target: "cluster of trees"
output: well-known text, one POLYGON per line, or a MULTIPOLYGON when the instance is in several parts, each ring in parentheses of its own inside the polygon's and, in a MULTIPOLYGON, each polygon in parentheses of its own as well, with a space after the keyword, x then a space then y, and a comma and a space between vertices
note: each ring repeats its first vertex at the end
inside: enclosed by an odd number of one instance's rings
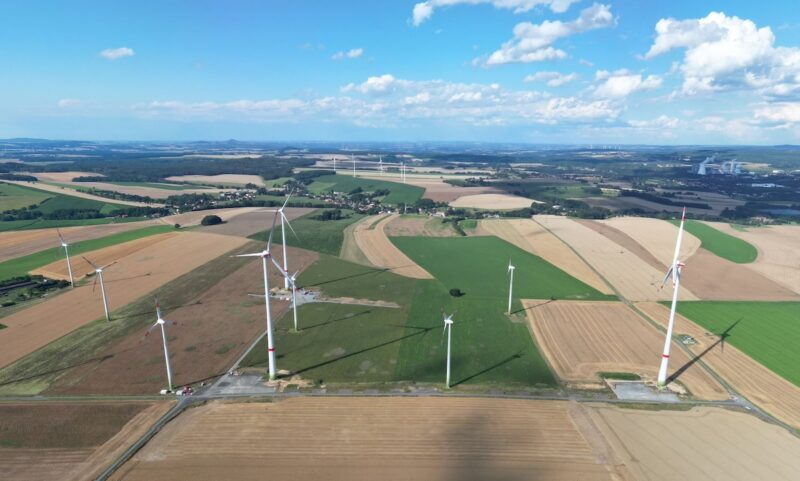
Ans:
POLYGON ((38 180, 35 176, 17 174, 9 173, 0 173, 0 180, 22 181, 29 182, 34 182, 38 180))
POLYGON ((322 221, 332 221, 339 220, 349 217, 342 213, 341 209, 327 209, 321 211, 319 215, 316 216, 316 219, 322 221))
POLYGON ((35 205, 31 208, 27 208, 5 211, 0 216, 0 221, 10 221, 42 219, 47 220, 81 220, 102 218, 109 217, 140 217, 157 215, 161 216, 170 214, 169 209, 162 208, 140 207, 129 207, 117 209, 107 214, 102 213, 96 209, 60 209, 45 213, 37 209, 35 205))
POLYGON ((154 203, 155 201, 150 197, 123 193, 115 191, 105 190, 93 188, 89 189, 78 188, 77 191, 111 199, 145 203, 154 203))

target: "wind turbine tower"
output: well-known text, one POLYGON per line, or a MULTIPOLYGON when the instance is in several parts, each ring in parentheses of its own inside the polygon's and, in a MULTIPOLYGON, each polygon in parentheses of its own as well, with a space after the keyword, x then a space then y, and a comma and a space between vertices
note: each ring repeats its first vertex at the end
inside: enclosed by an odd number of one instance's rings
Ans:
POLYGON ((383 176, 384 171, 383 167, 382 156, 379 156, 379 166, 380 176, 383 176))
POLYGON ((662 355, 661 363, 658 375, 657 382, 659 388, 663 389, 666 383, 668 366, 672 335, 680 284, 681 272, 685 264, 678 260, 684 228, 686 209, 684 206, 672 263, 662 283, 662 289, 670 277, 672 277, 673 283, 673 294, 665 342, 662 355))
POLYGON ((74 282, 70 259, 68 249, 69 243, 68 245, 58 229, 57 228, 57 233, 60 240, 61 246, 64 249, 68 271, 70 281, 70 285, 74 288, 74 282))
POLYGON ((509 288, 508 307, 507 311, 510 316, 511 313, 512 300, 513 290, 513 282, 514 276, 515 266, 511 264, 511 262, 509 259, 508 269, 507 273, 509 274, 510 278, 509 288))
MULTIPOLYGON (((287 224, 296 238, 297 236, 294 230, 285 214, 284 210, 293 192, 290 192, 281 208, 277 210, 268 212, 275 212, 277 216, 280 216, 280 220, 282 232, 283 267, 282 271, 288 271, 288 260, 285 227, 287 224)), ((289 282, 286 277, 284 280, 284 288, 289 289, 289 282)))
POLYGON ((117 261, 107 264, 103 266, 99 266, 94 263, 85 257, 82 256, 83 259, 92 266, 95 270, 96 275, 93 286, 93 291, 99 279, 100 286, 104 309, 106 319, 109 321, 111 320, 109 312, 109 308, 106 293, 104 286, 103 271, 110 266, 116 263, 117 261))
POLYGON ((336 156, 334 156, 333 159, 333 164, 334 172, 336 173, 337 170, 336 165, 336 156))
POLYGON ((297 332, 298 330, 297 302, 296 293, 296 278, 299 271, 298 271, 291 275, 277 263, 273 257, 272 261, 276 266, 283 277, 291 284, 292 290, 292 304, 294 320, 294 331, 297 332))
POLYGON ((165 329, 165 324, 169 323, 176 326, 176 322, 166 321, 161 317, 160 304, 156 298, 156 308, 157 320, 148 330, 145 335, 145 339, 156 327, 160 327, 162 338, 168 384, 168 392, 173 392, 172 370, 165 329))
POLYGON ((446 386, 449 390, 450 386, 451 368, 451 342, 452 326, 453 322, 452 318, 454 314, 448 316, 443 313, 444 326, 444 330, 447 331, 447 350, 446 373, 446 386))
POLYGON ((274 344, 270 297, 270 292, 268 270, 268 260, 273 259, 270 252, 272 237, 278 216, 276 212, 266 247, 262 252, 237 255, 233 257, 260 257, 262 261, 265 301, 267 332, 269 375, 270 380, 276 379, 276 362, 274 344))
POLYGON ((355 179, 356 175, 356 163, 353 154, 351 154, 351 158, 353 165, 353 176, 355 179))

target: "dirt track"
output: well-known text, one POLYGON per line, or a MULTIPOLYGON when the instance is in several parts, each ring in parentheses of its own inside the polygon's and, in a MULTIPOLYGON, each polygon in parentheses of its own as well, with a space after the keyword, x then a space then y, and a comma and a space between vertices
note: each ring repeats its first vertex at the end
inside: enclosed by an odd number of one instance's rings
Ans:
POLYGON ((457 200, 449 202, 450 207, 463 208, 489 209, 492 210, 512 210, 530 207, 534 200, 522 197, 505 194, 477 194, 475 195, 460 196, 457 200))
POLYGON ((476 399, 411 398, 295 398, 272 403, 213 403, 190 410, 168 425, 111 479, 128 481, 141 480, 154 481, 184 479, 204 481, 263 479, 267 472, 269 479, 382 480, 475 480, 482 479, 579 480, 587 481, 621 479, 617 467, 599 463, 591 446, 578 430, 570 414, 571 404, 566 402, 476 399))
MULTIPOLYGON (((671 289, 659 289, 664 273, 642 260, 639 256, 605 236, 586 226, 565 217, 536 215, 534 219, 573 248, 626 298, 632 300, 670 300, 672 295, 671 289)), ((681 286, 680 298, 686 300, 697 300, 696 296, 683 286, 681 286)))
MULTIPOLYGON (((143 409, 130 419, 125 419, 122 428, 110 437, 102 441, 100 445, 93 445, 84 447, 22 448, 0 448, 0 479, 19 481, 62 480, 69 481, 81 481, 95 478, 108 464, 110 460, 118 456, 137 439, 160 417, 175 403, 170 401, 136 403, 145 405, 143 409)), ((96 420, 106 407, 112 407, 130 403, 101 403, 82 403, 78 406, 93 411, 96 420)), ((95 428, 87 418, 69 425, 70 437, 81 437, 80 430, 88 428, 95 428)), ((44 426, 27 425, 25 429, 41 429, 42 435, 48 436, 47 423, 54 419, 44 411, 37 417, 36 422, 43 422, 44 426)), ((26 409, 32 412, 42 412, 41 408, 58 410, 59 406, 71 403, 37 403, 33 405, 25 405, 26 409)))
POLYGON ((479 225, 492 235, 499 237, 518 247, 542 258, 576 278, 605 294, 614 294, 611 289, 596 273, 567 246, 536 222, 529 219, 498 219, 496 220, 482 220, 479 225))
MULTIPOLYGON (((728 343, 724 346, 724 353, 720 344, 715 344, 720 338, 680 315, 676 315, 674 330, 675 334, 687 334, 693 337, 698 343, 692 347, 692 352, 698 355, 710 349, 702 358, 713 370, 751 401, 774 416, 795 427, 800 429, 800 388, 774 373, 728 343)), ((669 310, 661 304, 648 302, 635 305, 654 320, 665 326, 668 320, 669 310)))
POLYGON ((378 217, 374 216, 367 217, 356 226, 354 232, 355 241, 360 249, 373 265, 390 269, 393 273, 407 277, 421 279, 433 279, 430 274, 411 260, 389 240, 384 230, 384 226, 395 219, 400 214, 392 214, 384 218, 371 228, 378 217))
POLYGON ((800 251, 797 247, 800 243, 800 226, 783 225, 779 226, 747 227, 744 232, 734 229, 727 223, 708 222, 706 223, 721 231, 744 240, 755 246, 758 252, 758 256, 755 262, 742 266, 753 270, 800 295, 800 251))
MULTIPOLYGON (((622 302, 549 301, 533 300, 523 300, 529 322, 539 344, 559 378, 575 382, 598 382, 597 372, 633 372, 650 381, 655 381, 664 336, 622 302)), ((722 400, 729 398, 724 389, 701 366, 693 365, 678 378, 679 382, 687 387, 696 398, 722 400)), ((689 358, 677 345, 673 345, 671 373, 690 362, 689 358)))
MULTIPOLYGON (((119 259, 119 263, 108 269, 104 274, 109 303, 112 311, 157 288, 161 285, 245 243, 245 239, 229 236, 188 232, 172 236, 145 249, 119 259)), ((0 368, 87 323, 103 317, 103 308, 99 288, 92 292, 92 286, 88 284, 60 294, 44 302, 35 305, 4 318, 3 322, 8 328, 0 330, 0 368)))
POLYGON ((657 411, 624 409, 603 406, 589 409, 590 416, 611 444, 620 462, 624 463, 636 481, 715 481, 796 480, 800 469, 800 440, 779 427, 768 424, 753 416, 716 408, 694 408, 690 411, 657 411))

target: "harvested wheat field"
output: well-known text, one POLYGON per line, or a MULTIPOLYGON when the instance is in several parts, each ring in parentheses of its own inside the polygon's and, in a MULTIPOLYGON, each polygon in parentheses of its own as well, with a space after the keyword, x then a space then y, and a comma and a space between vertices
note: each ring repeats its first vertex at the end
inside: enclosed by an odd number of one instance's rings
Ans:
POLYGON ((746 227, 744 231, 736 230, 726 223, 705 222, 713 227, 723 232, 751 243, 758 251, 757 259, 752 263, 742 266, 759 273, 788 289, 800 294, 800 241, 800 226, 792 225, 781 225, 758 227, 746 227))
MULTIPOLYGON (((188 479, 202 481, 262 479, 325 480, 475 480, 482 479, 581 480, 585 481, 623 479, 620 468, 602 460, 576 426, 570 412, 581 407, 566 402, 483 399, 407 398, 307 398, 288 399, 271 403, 211 403, 184 413, 166 427, 111 478, 119 481, 188 479)), ((592 433, 592 442, 600 436, 592 433)))
MULTIPOLYGON (((169 348, 175 386, 180 386, 207 381, 225 373, 265 329, 264 299, 248 295, 263 292, 263 279, 260 259, 246 259, 241 267, 184 304, 175 306, 162 302, 162 311, 165 318, 178 324, 169 328, 170 341, 169 348)), ((166 384, 164 370, 162 344, 158 335, 143 339, 149 323, 110 345, 93 357, 102 361, 83 364, 70 370, 45 391, 45 395, 88 395, 99 394, 118 395, 157 394, 166 384)), ((293 269, 301 271, 318 259, 318 253, 290 247, 288 253, 293 269)), ((289 307, 289 301, 273 299, 271 303, 274 318, 279 320, 289 307)), ((282 285, 282 278, 273 268, 270 272, 271 286, 282 285)), ((276 259, 281 263, 282 257, 277 252, 276 259)))
MULTIPOLYGON (((0 262, 14 258, 23 256, 51 248, 58 247, 60 242, 55 228, 44 229, 0 232, 0 262)), ((71 244, 78 242, 107 236, 156 224, 155 220, 110 224, 104 224, 92 226, 84 226, 66 227, 59 229, 67 242, 71 244)))
MULTIPOLYGON (((461 197, 473 195, 495 193, 500 192, 498 189, 486 186, 462 187, 453 185, 445 182, 441 175, 437 174, 413 174, 407 173, 406 184, 424 188, 425 191, 422 197, 433 200, 437 202, 451 202, 461 197)), ((368 171, 363 174, 359 173, 359 177, 378 180, 390 181, 399 183, 403 183, 402 178, 399 173, 388 172, 383 175, 377 174, 368 171)), ((448 175, 447 178, 465 178, 468 176, 454 176, 448 175)))
POLYGON ((718 408, 696 407, 688 411, 659 411, 623 409, 607 406, 588 409, 590 416, 612 446, 619 462, 624 463, 633 479, 640 481, 713 481, 796 480, 800 469, 800 440, 782 428, 764 422, 754 416, 718 408))
MULTIPOLYGON (((664 336, 622 302, 605 301, 601 302, 523 300, 529 323, 543 352, 559 378, 567 381, 583 383, 599 381, 598 372, 629 372, 638 374, 645 380, 652 381, 656 378, 664 336)), ((726 391, 701 366, 694 364, 677 379, 697 398, 719 400, 728 398, 726 391)), ((689 363, 690 359, 676 344, 672 352, 672 372, 689 363)))
POLYGON ((68 481, 79 481, 95 478, 111 461, 117 457, 135 441, 175 403, 170 401, 151 402, 63 402, 38 402, 25 404, 17 403, 0 404, 0 438, 4 441, 0 451, 0 479, 19 481, 61 480, 68 481))
POLYGON ((112 199, 107 198, 87 193, 77 191, 73 189, 58 186, 39 182, 30 182, 5 180, 2 182, 33 188, 44 191, 93 200, 100 202, 121 205, 137 207, 163 207, 163 204, 153 203, 149 203, 112 199))
MULTIPOLYGON (((698 298, 708 300, 752 300, 775 301, 797 300, 798 296, 790 290, 751 270, 745 265, 735 263, 722 258, 699 246, 700 240, 685 231, 681 258, 686 264, 681 284, 698 298)), ((674 253, 674 244, 678 231, 677 227, 665 221, 645 218, 617 218, 606 221, 575 220, 583 225, 593 229, 637 256, 651 266, 665 273, 674 253)))
MULTIPOLYGON (((168 239, 181 234, 176 231, 162 234, 150 236, 110 246, 78 256, 71 256, 70 261, 74 278, 78 280, 84 276, 93 275, 95 271, 94 267, 85 259, 87 259, 99 266, 106 265, 144 249, 148 249, 155 245, 168 239)), ((30 272, 31 274, 40 275, 52 279, 60 279, 69 280, 68 266, 63 258, 30 272)), ((108 267, 110 272, 117 267, 108 267)))
MULTIPOLYGON (((161 285, 247 242, 244 238, 201 233, 182 233, 168 238, 120 259, 118 264, 111 267, 103 274, 111 311, 155 290, 161 285)), ((12 362, 87 323, 104 317, 100 291, 88 284, 62 293, 46 301, 5 317, 3 322, 8 328, 0 330, 0 368, 12 362)))
POLYGON ((421 279, 430 279, 434 278, 429 273, 415 263, 390 241, 384 229, 387 224, 397 218, 400 214, 393 214, 383 218, 376 223, 378 216, 369 216, 357 224, 353 233, 356 242, 359 248, 372 264, 378 267, 391 269, 393 273, 407 277, 421 279))
POLYGON ((178 223, 183 227, 199 225, 203 218, 209 215, 216 215, 226 222, 242 214, 259 211, 264 208, 258 207, 241 207, 239 208, 215 209, 196 211, 192 211, 168 216, 160 218, 159 221, 171 225, 178 223))
MULTIPOLYGON (((696 354, 705 353, 701 359, 735 389, 760 408, 796 428, 800 428, 800 388, 781 377, 740 351, 735 347, 727 343, 723 351, 720 345, 715 343, 720 338, 681 315, 677 314, 675 318, 674 335, 688 334, 696 340, 697 344, 690 346, 691 351, 696 354)), ((669 317, 669 308, 657 303, 648 302, 635 305, 652 319, 665 327, 669 317)))
POLYGON ((449 203, 450 207, 461 208, 468 208, 497 210, 511 210, 531 207, 532 203, 538 202, 531 199, 505 194, 479 194, 473 195, 461 196, 456 200, 449 203))
MULTIPOLYGON (((622 297, 632 300, 670 300, 673 292, 669 289, 659 289, 665 272, 653 267, 634 253, 591 228, 565 217, 537 215, 534 219, 573 249, 617 290, 622 297)), ((683 300, 697 300, 696 296, 682 285, 680 295, 683 300)))
POLYGON ((441 218, 424 216, 408 216, 404 215, 395 217, 385 225, 384 230, 388 236, 413 236, 436 237, 452 237, 458 235, 450 224, 443 224, 441 218))
MULTIPOLYGON (((155 199, 165 199, 170 196, 189 194, 211 194, 223 192, 230 192, 235 189, 202 188, 177 190, 169 189, 167 184, 164 188, 155 187, 151 185, 124 185, 102 182, 75 182, 70 185, 75 188, 94 189, 119 192, 123 194, 145 196, 155 199)), ((156 185, 159 183, 152 183, 156 185)))
POLYGON ((480 221, 479 225, 489 234, 497 236, 518 247, 542 258, 604 294, 613 294, 613 290, 574 251, 539 224, 529 219, 493 219, 480 221))
MULTIPOLYGON (((226 220, 225 223, 211 226, 202 226, 199 230, 203 232, 244 237, 247 237, 256 233, 264 231, 271 227, 274 216, 274 208, 258 208, 258 210, 250 211, 235 215, 226 220)), ((309 213, 316 209, 310 208, 291 208, 287 207, 284 211, 287 217, 290 221, 309 213)), ((290 231, 286 235, 292 235, 290 231)))
POLYGON ((92 172, 70 171, 65 172, 46 172, 22 173, 25 175, 30 175, 36 177, 39 181, 65 183, 72 182, 73 179, 80 177, 99 177, 103 175, 92 172))
POLYGON ((213 185, 239 185, 243 186, 247 184, 253 184, 260 186, 264 186, 264 181, 259 175, 233 174, 221 174, 219 175, 194 175, 172 176, 164 178, 166 181, 179 182, 195 183, 213 185))

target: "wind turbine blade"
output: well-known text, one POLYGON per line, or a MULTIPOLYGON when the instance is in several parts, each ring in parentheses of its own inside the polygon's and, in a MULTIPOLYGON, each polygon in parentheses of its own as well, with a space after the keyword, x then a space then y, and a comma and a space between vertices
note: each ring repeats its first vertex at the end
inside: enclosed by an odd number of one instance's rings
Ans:
POLYGON ((94 263, 85 257, 83 256, 80 257, 82 258, 93 267, 96 269, 98 269, 98 266, 94 263))
POLYGON ((155 300, 155 304, 157 316, 157 319, 160 319, 161 317, 160 304, 158 299, 156 296, 155 300))
POLYGON ((670 267, 667 272, 663 280, 662 281, 661 287, 663 290, 663 288, 666 284, 667 280, 669 279, 673 272, 674 268, 672 267, 670 267))
POLYGON ((55 229, 57 230, 57 234, 63 246, 63 244, 67 244, 66 243, 62 235, 61 234, 59 229, 55 229))
POLYGON ((158 323, 156 322, 147 330, 144 337, 147 338, 152 331, 158 326, 158 323))
POLYGON ((270 233, 268 239, 266 251, 270 253, 271 244, 273 236, 275 229, 276 221, 278 217, 278 212, 276 212, 270 229, 270 233))
POLYGON ((285 201, 281 208, 280 207, 280 211, 284 211, 283 210, 286 206, 287 205, 290 198, 294 192, 294 188, 287 196, 285 201))
POLYGON ((248 254, 242 254, 231 256, 232 257, 261 257, 262 255, 262 253, 250 253, 248 254))
POLYGON ((106 269, 106 268, 111 266, 119 262, 116 260, 112 262, 105 265, 99 268, 102 270, 106 269))
POLYGON ((283 213, 282 211, 281 214, 283 218, 283 219, 290 229, 295 238, 299 240, 299 238, 288 219, 283 213))

